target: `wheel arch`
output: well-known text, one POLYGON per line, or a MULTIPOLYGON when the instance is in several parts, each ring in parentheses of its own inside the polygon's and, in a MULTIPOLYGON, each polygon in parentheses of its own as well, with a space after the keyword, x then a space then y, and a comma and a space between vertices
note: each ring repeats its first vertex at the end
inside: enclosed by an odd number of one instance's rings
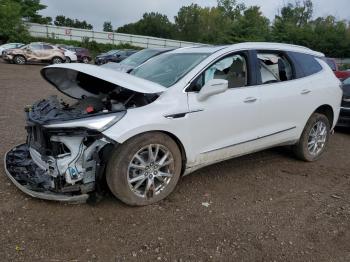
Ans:
POLYGON ((15 54, 12 59, 13 61, 15 57, 23 57, 26 62, 27 62, 27 59, 25 55, 21 54, 15 54))
POLYGON ((64 58, 61 57, 57 55, 55 55, 55 57, 54 55, 51 59, 52 64, 55 58, 59 58, 63 63, 65 60, 66 56, 64 56, 64 58))
POLYGON ((116 146, 117 146, 124 143, 129 140, 141 135, 148 133, 162 133, 166 135, 172 139, 177 145, 179 149, 181 154, 182 162, 181 174, 183 174, 185 172, 187 160, 187 154, 184 146, 182 142, 179 138, 179 137, 174 134, 171 132, 163 130, 158 130, 154 129, 156 130, 150 130, 138 133, 133 135, 129 137, 121 143, 117 143, 116 146))
POLYGON ((333 127, 335 123, 334 122, 334 111, 332 107, 333 106, 327 105, 329 104, 325 104, 323 105, 318 107, 313 113, 317 113, 325 115, 328 119, 331 126, 332 127, 333 127))

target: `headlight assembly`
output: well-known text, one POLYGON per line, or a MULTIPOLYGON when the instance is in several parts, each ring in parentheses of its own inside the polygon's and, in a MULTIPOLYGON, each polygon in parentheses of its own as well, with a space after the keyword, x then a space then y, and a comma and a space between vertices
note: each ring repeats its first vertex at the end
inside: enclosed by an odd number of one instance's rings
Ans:
POLYGON ((61 128, 85 128, 102 132, 112 126, 116 123, 123 118, 126 113, 126 111, 122 111, 117 113, 101 115, 97 116, 93 116, 80 119, 66 121, 62 121, 57 123, 48 124, 43 127, 47 128, 56 128, 54 129, 61 128))

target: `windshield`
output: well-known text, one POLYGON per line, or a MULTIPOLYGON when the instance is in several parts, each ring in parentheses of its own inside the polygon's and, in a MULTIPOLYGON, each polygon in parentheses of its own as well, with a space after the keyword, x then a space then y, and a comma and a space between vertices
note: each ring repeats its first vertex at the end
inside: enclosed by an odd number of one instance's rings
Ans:
POLYGON ((205 53, 166 53, 156 57, 132 71, 131 74, 136 76, 159 84, 165 87, 170 87, 178 81, 197 65, 211 54, 205 53))
POLYGON ((350 77, 346 79, 343 81, 344 86, 345 85, 350 85, 350 77))
POLYGON ((138 52, 130 56, 121 62, 120 63, 120 64, 129 66, 134 67, 136 67, 140 65, 154 56, 160 52, 159 50, 145 49, 143 50, 138 52))

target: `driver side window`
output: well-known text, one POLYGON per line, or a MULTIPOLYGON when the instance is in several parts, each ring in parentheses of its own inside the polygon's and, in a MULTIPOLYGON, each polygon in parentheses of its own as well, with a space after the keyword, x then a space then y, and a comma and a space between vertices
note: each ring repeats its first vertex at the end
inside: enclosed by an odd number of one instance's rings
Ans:
POLYGON ((216 62, 203 72, 195 81, 192 88, 193 91, 198 91, 209 81, 213 79, 223 79, 228 81, 228 88, 237 88, 247 86, 248 83, 247 64, 246 58, 243 55, 237 54, 233 55, 230 55, 223 58, 216 62))

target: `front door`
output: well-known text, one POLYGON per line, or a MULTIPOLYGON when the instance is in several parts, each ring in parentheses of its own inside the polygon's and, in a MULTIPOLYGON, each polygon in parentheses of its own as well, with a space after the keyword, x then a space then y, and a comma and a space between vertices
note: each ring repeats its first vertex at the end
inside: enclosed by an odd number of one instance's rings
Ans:
POLYGON ((248 53, 243 52, 241 53, 234 53, 227 56, 214 63, 199 76, 194 81, 189 88, 188 97, 189 108, 191 113, 187 115, 190 133, 191 145, 195 156, 193 165, 198 165, 211 163, 238 155, 246 153, 254 150, 253 145, 258 136, 262 119, 260 118, 259 109, 260 100, 258 87, 251 85, 249 76, 251 68, 249 61, 248 53), (197 97, 201 87, 211 79, 223 79, 228 80, 229 88, 226 92, 214 95, 203 101, 198 101, 197 97))

